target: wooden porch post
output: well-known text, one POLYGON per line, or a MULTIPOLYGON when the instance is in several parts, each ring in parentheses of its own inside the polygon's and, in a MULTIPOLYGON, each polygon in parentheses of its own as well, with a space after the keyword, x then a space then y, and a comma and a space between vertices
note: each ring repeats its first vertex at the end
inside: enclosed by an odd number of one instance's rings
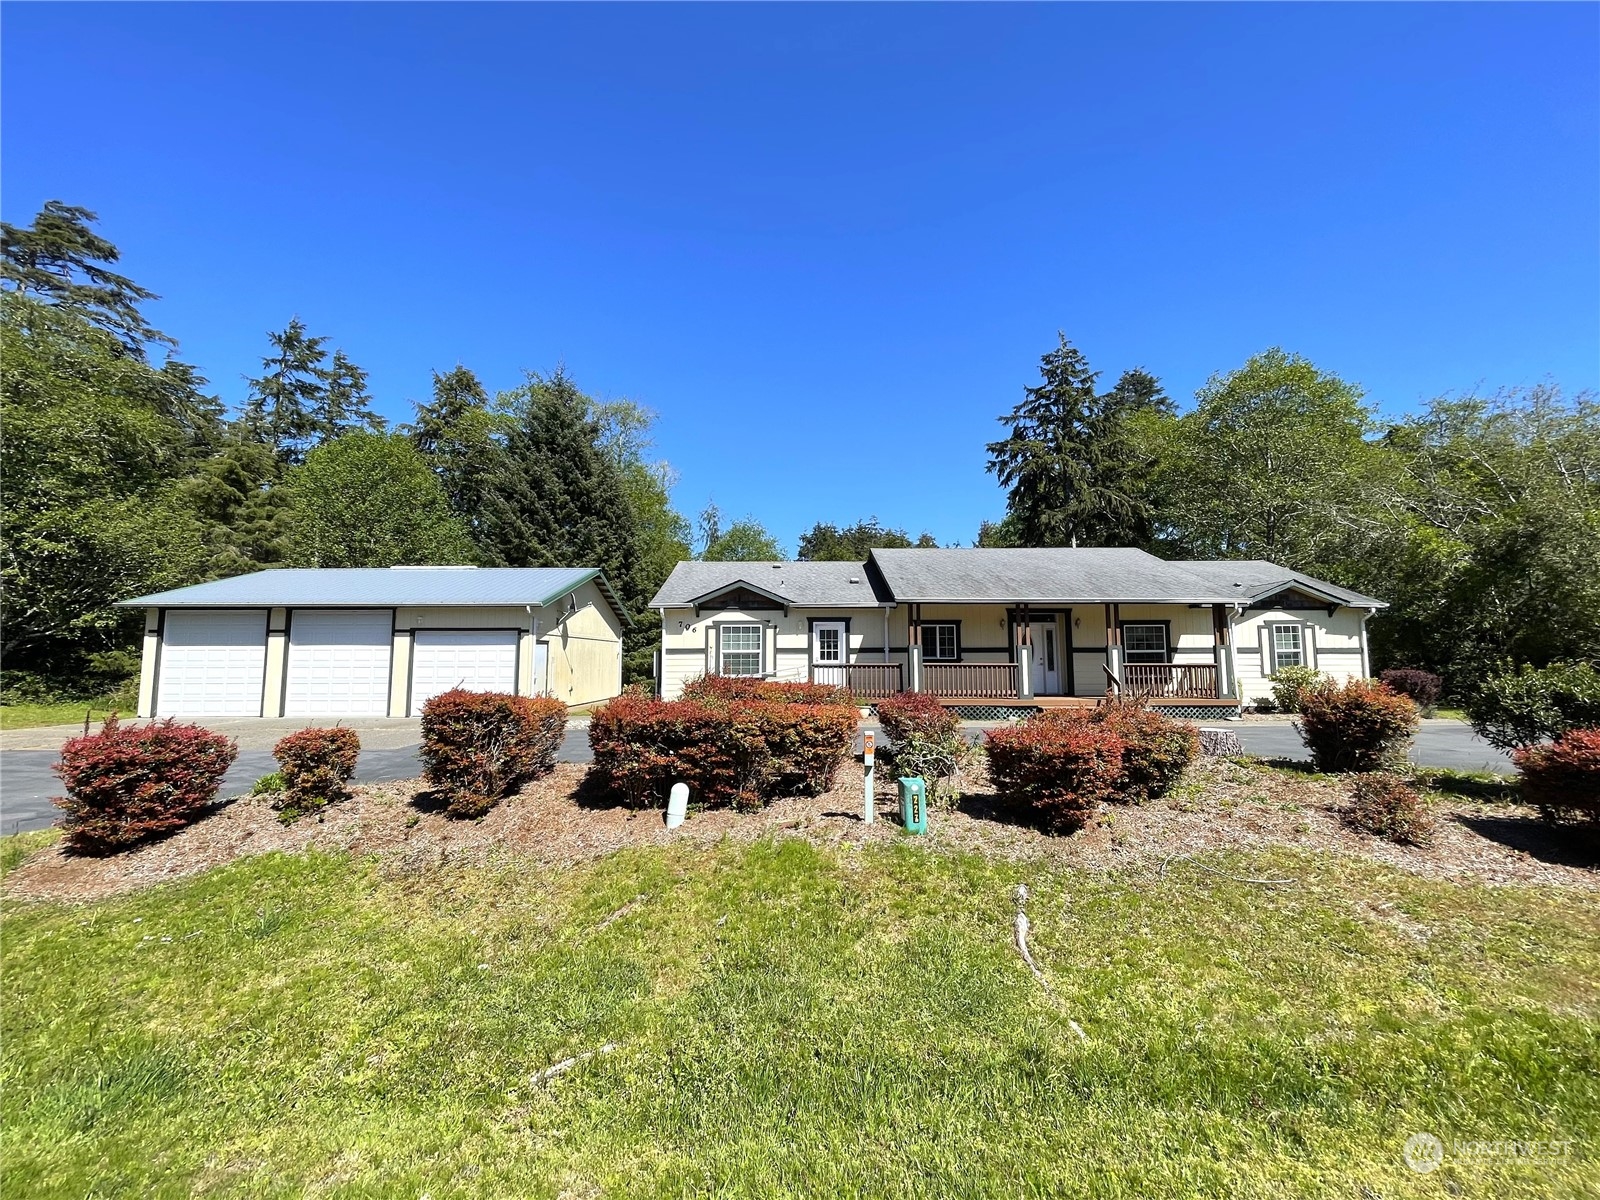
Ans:
POLYGON ((1220 604, 1212 604, 1214 643, 1214 654, 1216 685, 1215 692, 1218 699, 1231 695, 1232 683, 1228 676, 1228 624, 1224 607, 1220 604))
POLYGON ((1016 685, 1018 699, 1030 699, 1033 695, 1031 675, 1031 648, 1032 644, 1030 608, 1025 602, 1021 607, 1017 632, 1017 643, 1015 647, 1017 676, 1016 685))
POLYGON ((908 607, 908 689, 914 691, 923 691, 922 664, 922 652, 920 635, 921 625, 921 603, 914 603, 908 607))
POLYGON ((1105 606, 1105 616, 1107 628, 1106 647, 1107 667, 1120 689, 1122 679, 1122 653, 1120 627, 1120 605, 1108 602, 1105 606))

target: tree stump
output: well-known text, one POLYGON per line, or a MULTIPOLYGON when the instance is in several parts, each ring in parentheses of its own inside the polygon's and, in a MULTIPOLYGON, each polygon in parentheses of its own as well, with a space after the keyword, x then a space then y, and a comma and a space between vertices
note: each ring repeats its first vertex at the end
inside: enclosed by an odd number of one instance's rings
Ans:
POLYGON ((1203 755, 1219 757, 1241 757, 1246 753, 1235 731, 1226 729, 1200 728, 1201 751, 1203 755))

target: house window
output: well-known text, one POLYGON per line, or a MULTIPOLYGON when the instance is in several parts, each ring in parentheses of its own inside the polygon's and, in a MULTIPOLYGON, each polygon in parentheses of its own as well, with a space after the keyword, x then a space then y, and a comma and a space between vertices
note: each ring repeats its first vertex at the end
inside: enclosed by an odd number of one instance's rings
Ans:
POLYGON ((1272 627, 1272 642, 1274 655, 1273 672, 1286 667, 1296 667, 1305 665, 1302 627, 1297 624, 1279 624, 1272 627))
POLYGON ((921 643, 924 661, 956 661, 960 658, 958 623, 928 623, 921 626, 921 643))
POLYGON ((1125 654, 1125 661, 1130 664, 1162 664, 1168 661, 1167 627, 1163 624, 1124 624, 1122 628, 1122 638, 1125 654))
POLYGON ((730 625, 720 625, 720 659, 717 673, 727 676, 758 676, 762 674, 763 627, 759 625, 730 625))

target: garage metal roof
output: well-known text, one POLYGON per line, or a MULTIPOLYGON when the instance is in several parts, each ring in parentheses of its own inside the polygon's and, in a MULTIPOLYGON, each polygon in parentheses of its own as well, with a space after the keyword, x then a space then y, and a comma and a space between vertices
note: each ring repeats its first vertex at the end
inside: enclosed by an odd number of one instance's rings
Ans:
POLYGON ((633 621, 599 568, 490 568, 419 566, 415 567, 270 569, 120 601, 119 607, 377 607, 550 606, 592 579, 625 625, 633 621))

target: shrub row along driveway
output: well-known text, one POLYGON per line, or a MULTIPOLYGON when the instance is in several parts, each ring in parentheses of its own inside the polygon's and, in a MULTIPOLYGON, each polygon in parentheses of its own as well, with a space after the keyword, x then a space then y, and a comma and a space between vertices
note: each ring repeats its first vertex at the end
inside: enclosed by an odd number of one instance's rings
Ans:
MULTIPOLYGON (((49 826, 58 814, 49 797, 60 794, 60 784, 51 770, 58 753, 47 745, 58 744, 77 731, 45 729, 18 731, 7 741, 14 745, 27 734, 26 748, 0 750, 0 833, 8 834, 49 826)), ((1511 774, 1511 763, 1505 755, 1478 739, 1466 724, 1451 720, 1423 721, 1412 750, 1412 761, 1422 766, 1511 774)), ((353 782, 372 783, 418 777, 419 773, 416 720, 388 720, 354 724, 362 736, 363 748, 353 782)), ((212 727, 239 738, 242 748, 224 783, 223 794, 232 796, 248 791, 256 779, 277 769, 269 747, 277 738, 305 726, 305 721, 244 720, 212 723, 212 727)), ((1291 724, 1283 723, 1229 723, 1248 753, 1264 757, 1304 760, 1309 756, 1291 724)), ((586 720, 569 723, 559 756, 561 762, 590 762, 586 720)), ((977 741, 982 727, 968 726, 969 737, 977 741)))

